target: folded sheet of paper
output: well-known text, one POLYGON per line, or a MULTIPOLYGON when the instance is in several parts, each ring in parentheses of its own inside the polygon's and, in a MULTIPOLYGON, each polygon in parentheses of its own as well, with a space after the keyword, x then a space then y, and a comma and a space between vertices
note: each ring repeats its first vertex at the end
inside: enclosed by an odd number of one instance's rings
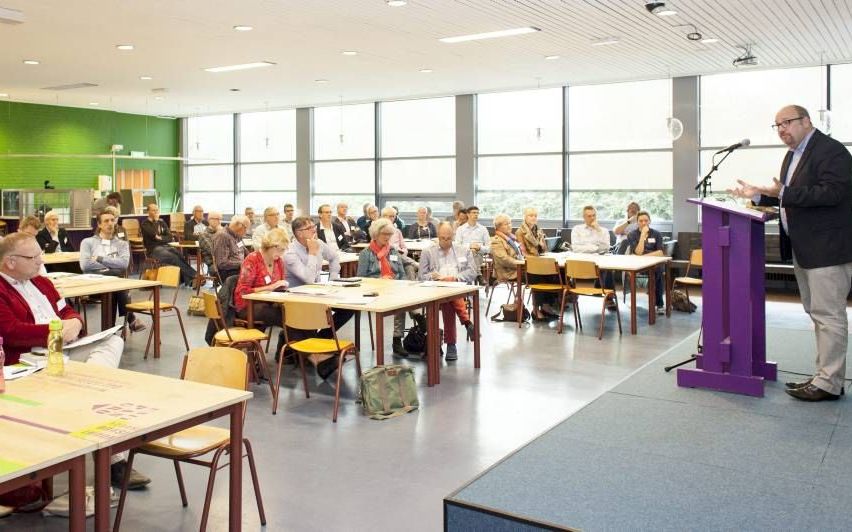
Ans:
MULTIPOLYGON (((63 350, 73 349, 74 348, 87 345, 108 337, 120 330, 124 326, 121 324, 94 334, 83 337, 63 345, 63 350)), ((47 349, 42 347, 32 348, 32 352, 37 353, 46 353, 47 349)))

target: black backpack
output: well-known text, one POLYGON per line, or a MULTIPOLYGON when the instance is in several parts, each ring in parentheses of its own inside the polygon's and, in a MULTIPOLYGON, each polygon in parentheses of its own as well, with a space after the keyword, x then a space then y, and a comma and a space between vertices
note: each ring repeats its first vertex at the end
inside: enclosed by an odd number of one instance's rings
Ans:
MULTIPOLYGON (((422 354, 426 352, 427 336, 426 330, 416 323, 408 330, 408 332, 403 339, 403 348, 409 353, 418 354, 422 354)), ((443 332, 439 328, 439 338, 443 338, 443 332)), ((443 350, 441 347, 440 351, 443 355, 443 350)))

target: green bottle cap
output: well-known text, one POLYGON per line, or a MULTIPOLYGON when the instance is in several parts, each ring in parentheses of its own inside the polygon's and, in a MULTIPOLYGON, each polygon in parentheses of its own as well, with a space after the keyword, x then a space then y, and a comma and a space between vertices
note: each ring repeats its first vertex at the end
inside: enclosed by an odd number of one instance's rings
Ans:
POLYGON ((62 321, 57 319, 58 320, 51 320, 49 324, 49 330, 51 331, 62 330, 62 321))

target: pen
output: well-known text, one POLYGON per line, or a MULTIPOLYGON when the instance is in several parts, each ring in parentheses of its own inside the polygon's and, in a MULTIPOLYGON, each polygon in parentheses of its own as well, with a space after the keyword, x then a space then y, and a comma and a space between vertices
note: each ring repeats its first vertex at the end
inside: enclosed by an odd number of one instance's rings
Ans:
POLYGON ((13 370, 11 374, 14 375, 21 373, 22 373, 29 370, 29 368, 20 368, 22 369, 14 370, 13 370))

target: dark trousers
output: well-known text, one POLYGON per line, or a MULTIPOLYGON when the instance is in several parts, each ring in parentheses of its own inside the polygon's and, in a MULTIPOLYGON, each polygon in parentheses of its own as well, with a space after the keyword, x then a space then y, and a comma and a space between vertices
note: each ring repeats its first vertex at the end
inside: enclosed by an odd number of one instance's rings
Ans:
POLYGON ((197 272, 187 263, 182 255, 177 249, 164 245, 160 245, 155 247, 150 251, 150 255, 162 264, 167 265, 179 266, 181 273, 181 282, 185 284, 191 284, 197 272))

